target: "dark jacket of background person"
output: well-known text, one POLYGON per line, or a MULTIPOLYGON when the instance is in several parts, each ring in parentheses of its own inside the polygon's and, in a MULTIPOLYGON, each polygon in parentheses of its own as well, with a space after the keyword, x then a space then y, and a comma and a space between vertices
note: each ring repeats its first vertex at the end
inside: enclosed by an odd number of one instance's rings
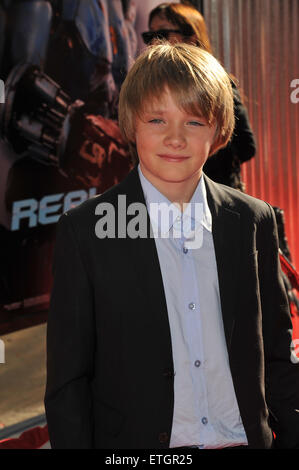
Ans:
POLYGON ((203 168, 204 172, 214 181, 244 191, 244 185, 241 179, 241 164, 253 158, 256 152, 256 145, 254 136, 250 124, 246 107, 243 104, 238 89, 232 80, 234 99, 235 121, 235 126, 232 138, 226 147, 221 149, 215 154, 209 157, 203 168))

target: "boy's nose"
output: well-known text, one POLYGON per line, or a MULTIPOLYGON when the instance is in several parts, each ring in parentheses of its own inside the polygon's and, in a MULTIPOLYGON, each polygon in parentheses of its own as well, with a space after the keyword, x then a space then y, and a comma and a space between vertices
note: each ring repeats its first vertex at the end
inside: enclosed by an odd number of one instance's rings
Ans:
POLYGON ((170 146, 174 148, 183 148, 186 144, 186 140, 184 134, 180 129, 175 128, 173 129, 169 129, 165 136, 164 141, 165 146, 170 146))

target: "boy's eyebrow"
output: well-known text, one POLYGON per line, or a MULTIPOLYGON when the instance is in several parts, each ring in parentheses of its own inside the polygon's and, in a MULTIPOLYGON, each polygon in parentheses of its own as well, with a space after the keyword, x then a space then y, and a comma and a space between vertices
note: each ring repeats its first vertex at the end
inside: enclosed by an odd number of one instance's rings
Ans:
MULTIPOLYGON (((167 110, 153 109, 145 109, 144 112, 146 114, 151 114, 162 115, 167 112, 167 110)), ((188 113, 186 112, 187 115, 191 117, 202 118, 204 118, 205 117, 201 114, 188 113)))
POLYGON ((157 109, 146 109, 145 108, 144 113, 151 114, 161 114, 161 115, 165 113, 165 111, 157 109))

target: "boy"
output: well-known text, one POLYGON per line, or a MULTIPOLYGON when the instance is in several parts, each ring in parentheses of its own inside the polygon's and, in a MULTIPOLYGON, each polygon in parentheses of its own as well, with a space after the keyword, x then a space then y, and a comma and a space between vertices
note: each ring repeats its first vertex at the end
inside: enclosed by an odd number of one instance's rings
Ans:
POLYGON ((276 226, 273 211, 268 204, 211 181, 201 171, 207 157, 228 142, 234 125, 232 91, 228 76, 217 60, 208 53, 194 46, 160 44, 148 49, 139 57, 127 76, 120 93, 119 114, 120 128, 139 164, 120 184, 63 215, 58 226, 55 259, 55 275, 48 324, 48 371, 45 405, 52 448, 99 448, 114 449, 186 447, 207 448, 273 448, 273 428, 277 445, 283 447, 298 447, 299 413, 298 386, 299 366, 291 352, 291 321, 279 267, 276 226))

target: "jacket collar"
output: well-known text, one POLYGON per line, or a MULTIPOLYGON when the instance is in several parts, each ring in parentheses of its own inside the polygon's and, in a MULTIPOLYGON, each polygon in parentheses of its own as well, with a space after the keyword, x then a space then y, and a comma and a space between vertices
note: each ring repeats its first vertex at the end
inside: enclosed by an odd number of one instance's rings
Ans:
POLYGON ((204 174, 207 192, 208 203, 212 214, 213 234, 213 238, 217 265, 222 314, 227 345, 228 349, 230 348, 236 312, 236 301, 237 291, 238 269, 240 258, 240 214, 235 205, 229 191, 223 186, 214 182, 204 174))

